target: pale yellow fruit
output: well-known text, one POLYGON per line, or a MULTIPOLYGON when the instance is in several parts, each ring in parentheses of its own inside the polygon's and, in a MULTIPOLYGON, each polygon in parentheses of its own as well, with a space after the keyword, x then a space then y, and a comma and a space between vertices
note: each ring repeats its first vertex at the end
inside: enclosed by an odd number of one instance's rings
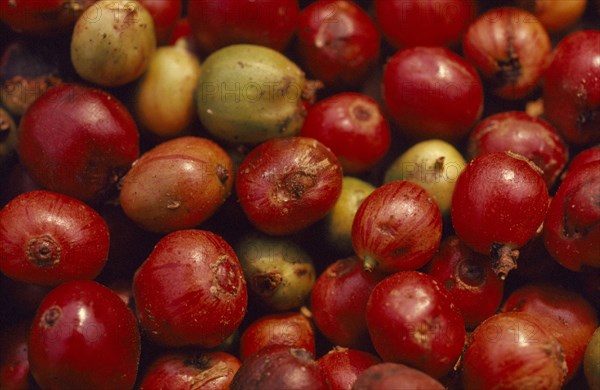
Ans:
POLYGON ((135 106, 136 115, 142 127, 154 134, 164 137, 170 137, 178 135, 192 122, 196 112, 194 100, 194 93, 201 70, 201 66, 198 58, 183 47, 175 46, 163 46, 158 49, 149 64, 146 72, 140 81, 137 87, 135 106))
POLYGON ((137 1, 129 0, 102 0, 93 4, 80 16, 75 24, 71 40, 71 61, 76 71, 83 79, 99 85, 111 87, 120 86, 133 81, 140 77, 146 69, 148 63, 156 50, 156 37, 153 19, 149 12, 137 1))

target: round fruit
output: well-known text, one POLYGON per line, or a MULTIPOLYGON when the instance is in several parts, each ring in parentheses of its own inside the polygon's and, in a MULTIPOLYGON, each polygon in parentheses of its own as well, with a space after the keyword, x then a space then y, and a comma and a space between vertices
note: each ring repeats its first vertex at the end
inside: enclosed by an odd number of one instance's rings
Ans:
POLYGON ((457 43, 465 32, 469 24, 476 15, 477 8, 476 2, 468 0, 374 0, 376 20, 387 40, 396 47, 400 48, 416 46, 451 46, 457 43))
POLYGON ((63 283, 48 293, 40 305, 33 319, 28 346, 28 354, 31 373, 41 388, 79 389, 132 389, 135 383, 141 351, 138 324, 134 315, 117 294, 105 286, 93 281, 78 280, 63 283))
POLYGON ((384 361, 403 363, 421 370, 434 377, 439 378, 447 374, 456 362, 463 349, 466 333, 464 323, 461 316, 441 284, 431 276, 417 271, 402 271, 389 276, 376 285, 369 298, 366 309, 366 316, 368 328, 374 348, 384 361))
POLYGON ((562 39, 555 47, 552 61, 544 76, 543 100, 546 117, 556 128, 568 143, 580 145, 590 144, 600 141, 600 61, 597 60, 600 55, 600 30, 584 30, 571 33, 562 39))
POLYGON ((299 16, 296 47, 302 62, 312 77, 319 80, 329 87, 354 87, 363 82, 379 58, 381 38, 377 26, 366 11, 352 1, 346 0, 323 0, 310 4, 303 8, 299 16))
POLYGON ((261 234, 248 233, 241 238, 236 248, 250 292, 265 306, 269 309, 279 311, 284 311, 297 308, 304 304, 310 293, 315 283, 316 273, 312 259, 303 248, 290 239, 279 237, 272 237, 261 234))
POLYGON ((528 284, 514 290, 503 303, 501 311, 508 312, 518 311, 528 313, 541 320, 544 327, 549 333, 555 337, 562 347, 568 372, 565 378, 565 383, 570 381, 576 374, 581 366, 585 349, 594 332, 598 326, 598 317, 593 306, 586 301, 579 293, 558 286, 545 283, 528 284))
POLYGON ((252 150, 240 164, 236 180, 236 189, 241 208, 251 223, 262 232, 272 235, 288 235, 299 231, 313 224, 325 216, 334 206, 340 195, 342 186, 342 167, 331 150, 315 139, 303 137, 293 137, 282 139, 274 139, 263 143, 252 150))
POLYGON ((594 333, 587 346, 585 352, 583 364, 585 377, 591 389, 597 388, 600 384, 600 328, 597 328, 594 333))
POLYGON ((544 224, 543 233, 544 244, 551 256, 563 266, 574 271, 581 271, 583 266, 600 267, 600 161, 593 161, 570 171, 559 187, 551 201, 544 224))
POLYGON ((276 345, 262 349, 244 361, 234 377, 230 386, 230 390, 257 390, 274 389, 315 390, 328 390, 329 386, 325 376, 310 352, 303 349, 279 345, 276 345))
POLYGON ((384 158, 391 144, 391 131, 388 123, 377 102, 372 98, 363 94, 347 92, 331 96, 312 105, 309 109, 300 133, 301 136, 317 139, 332 150, 342 165, 345 174, 356 174, 363 173, 374 167, 378 162, 384 158))
POLYGON ((567 371, 562 348, 553 336, 532 315, 522 312, 498 313, 489 318, 479 325, 472 334, 470 341, 463 355, 462 368, 462 383, 466 390, 498 387, 496 388, 516 389, 529 388, 555 390, 561 389, 567 371))
POLYGON ((152 16, 140 3, 134 0, 100 0, 87 9, 77 20, 73 32, 71 42, 71 61, 77 73, 85 80, 104 86, 112 87, 126 84, 140 77, 145 70, 156 49, 156 35, 152 16))
POLYGON ((384 362, 372 366, 364 370, 356 379, 351 389, 356 390, 387 389, 403 388, 414 390, 442 390, 447 388, 441 382, 422 371, 403 364, 390 362, 384 362))
POLYGON ((171 137, 182 133, 192 122, 196 115, 194 99, 194 93, 201 70, 198 58, 182 46, 160 46, 149 62, 147 70, 138 84, 135 99, 135 112, 141 126, 153 134, 163 137, 171 137))
POLYGON ((133 290, 137 313, 141 325, 150 339, 158 345, 175 347, 192 345, 207 348, 215 347, 220 344, 236 331, 245 315, 247 307, 247 293, 245 280, 237 256, 229 244, 219 236, 208 231, 190 229, 176 231, 165 236, 159 241, 150 255, 138 269, 133 280, 133 290))
POLYGON ((472 159, 484 153, 510 151, 522 155, 537 165, 543 172, 543 177, 548 187, 551 188, 568 161, 568 151, 567 146, 558 133, 551 124, 540 118, 534 118, 521 111, 506 111, 489 116, 478 123, 469 135, 467 142, 468 159, 472 159))
POLYGON ((364 349, 369 346, 370 342, 365 315, 365 309, 371 292, 377 283, 382 280, 382 276, 376 273, 370 273, 363 270, 362 262, 356 256, 340 259, 329 265, 319 276, 311 292, 310 305, 313 320, 319 331, 333 344, 345 347, 364 349))
POLYGON ((415 139, 440 138, 447 141, 456 142, 465 136, 483 112, 483 86, 475 68, 463 58, 448 49, 441 47, 415 47, 399 51, 390 58, 385 65, 383 77, 383 98, 390 115, 405 134, 415 139))
POLYGON ((14 198, 0 210, 0 271, 13 279, 29 283, 45 285, 57 285, 66 281, 80 279, 94 279, 102 270, 107 260, 110 240, 108 226, 101 216, 93 209, 77 199, 58 193, 42 190, 23 193, 14 198))
POLYGON ((190 389, 217 390, 227 389, 241 364, 238 358, 228 353, 218 351, 204 352, 182 351, 178 352, 165 353, 154 360, 146 370, 140 381, 139 390, 172 389, 190 389))
POLYGON ((533 93, 540 83, 542 75, 552 60, 552 47, 550 39, 544 27, 533 14, 523 9, 512 7, 496 7, 480 15, 469 27, 463 38, 462 46, 465 57, 476 67, 491 93, 501 98, 511 100, 522 99, 533 93))
POLYGON ((283 51, 293 36, 297 28, 297 21, 300 10, 297 0, 193 0, 188 2, 187 15, 197 44, 200 50, 206 53, 210 53, 229 45, 246 43, 265 46, 278 51, 283 51))
POLYGON ((414 182, 422 186, 435 200, 443 216, 449 215, 452 196, 456 180, 467 164, 460 152, 450 143, 437 139, 431 139, 416 143, 395 159, 385 172, 384 180, 385 184, 397 180, 405 180, 414 182))
POLYGON ((302 126, 306 113, 305 98, 309 84, 300 68, 281 53, 267 47, 247 44, 238 44, 225 47, 214 52, 204 60, 195 95, 198 114, 203 125, 212 135, 226 142, 257 144, 273 138, 287 137, 298 134, 302 126))
POLYGON ((63 193, 85 201, 97 201, 115 188, 116 184, 139 155, 139 135, 136 123, 125 107, 113 96, 104 91, 77 84, 63 84, 50 89, 36 100, 21 119, 19 129, 19 154, 20 160, 36 183, 49 190, 63 193))
POLYGON ((549 203, 548 190, 538 167, 522 156, 509 152, 495 152, 482 155, 472 160, 459 177, 454 190, 451 207, 451 218, 457 236, 476 252, 492 256, 494 270, 502 279, 515 267, 519 249, 532 239, 544 221, 549 203))
POLYGON ((540 22, 545 27, 548 32, 553 33, 559 32, 575 25, 580 20, 586 9, 588 1, 584 0, 555 1, 551 0, 518 0, 517 5, 526 9, 535 15, 540 22))
POLYGON ((408 181, 396 181, 379 186, 362 202, 357 211, 352 225, 352 241, 356 254, 363 260, 365 270, 390 274, 402 270, 416 270, 428 262, 437 250, 441 241, 442 229, 442 221, 440 209, 430 195, 418 184, 408 181))
POLYGON ((474 328, 485 319, 496 313, 503 299, 504 285, 503 281, 493 272, 491 260, 485 256, 474 252, 455 236, 449 236, 442 242, 439 250, 427 266, 427 273, 433 276, 444 286, 455 305, 462 315, 466 328, 470 329, 474 328))
POLYGON ((358 377, 364 370, 373 365, 381 363, 381 359, 371 353, 360 350, 344 348, 336 346, 318 359, 317 363, 324 373, 329 384, 331 390, 345 390, 350 389, 358 377))
POLYGON ((225 150, 216 143, 206 138, 191 136, 185 136, 163 142, 142 155, 123 178, 119 199, 121 205, 126 215, 145 229, 155 232, 165 232, 196 227, 213 215, 231 194, 234 172, 233 162, 225 150))
POLYGON ((246 327, 240 338, 240 351, 239 355, 241 360, 245 360, 255 353, 264 348, 274 345, 281 345, 298 348, 302 348, 308 351, 314 355, 316 354, 315 337, 311 321, 302 311, 298 312, 291 312, 271 314, 260 317, 246 327))

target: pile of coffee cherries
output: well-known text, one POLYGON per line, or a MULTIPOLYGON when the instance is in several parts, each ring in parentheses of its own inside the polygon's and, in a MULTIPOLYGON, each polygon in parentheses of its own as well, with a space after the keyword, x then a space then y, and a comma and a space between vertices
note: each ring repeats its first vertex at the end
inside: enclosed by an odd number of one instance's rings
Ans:
POLYGON ((488 389, 600 389, 600 1, 592 0, 355 0, 0 0, 0 389, 488 389))

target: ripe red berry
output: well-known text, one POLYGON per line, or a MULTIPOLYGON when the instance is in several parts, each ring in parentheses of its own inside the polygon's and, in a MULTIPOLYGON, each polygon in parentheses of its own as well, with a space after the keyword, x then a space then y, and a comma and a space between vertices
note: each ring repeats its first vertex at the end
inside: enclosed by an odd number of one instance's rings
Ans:
POLYGON ((537 167, 525 158, 510 152, 495 152, 482 155, 472 160, 458 178, 454 191, 451 208, 451 216, 454 229, 458 237, 476 252, 492 256, 494 270, 503 279, 509 271, 515 267, 518 256, 517 250, 532 239, 544 220, 548 207, 549 199, 547 187, 537 167))
POLYGON ((105 286, 93 281, 78 280, 64 283, 49 292, 40 305, 32 321, 31 331, 28 344, 30 369, 33 376, 41 388, 80 389, 132 389, 136 378, 141 351, 138 324, 134 315, 117 294, 105 286))

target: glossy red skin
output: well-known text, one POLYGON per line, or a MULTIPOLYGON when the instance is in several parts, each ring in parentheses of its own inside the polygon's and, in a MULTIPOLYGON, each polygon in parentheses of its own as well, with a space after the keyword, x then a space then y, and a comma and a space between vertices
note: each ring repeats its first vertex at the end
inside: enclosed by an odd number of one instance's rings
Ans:
POLYGON ((561 389, 567 369, 565 364, 562 349, 557 340, 531 315, 522 312, 498 313, 491 317, 478 326, 472 334, 469 344, 463 355, 462 366, 462 383, 465 390, 490 388, 515 389, 529 388, 542 389, 561 389))
POLYGON ((190 24, 200 50, 209 53, 227 45, 241 43, 256 44, 269 47, 279 51, 283 51, 291 39, 297 28, 297 21, 300 10, 297 0, 219 0, 194 0, 189 2, 187 11, 190 24))
POLYGON ((493 246, 497 244, 514 249, 521 247, 531 240, 544 220, 548 207, 549 199, 548 190, 542 176, 526 161, 504 152, 495 152, 482 155, 472 160, 458 178, 455 187, 451 207, 451 217, 456 235, 476 252, 486 255, 492 254, 493 246))
POLYGON ((381 363, 381 359, 370 353, 361 350, 335 347, 317 360, 317 363, 324 373, 329 384, 331 390, 346 390, 351 389, 356 379, 364 370, 373 365, 381 363))
POLYGON ((376 101, 368 95, 350 92, 344 92, 329 97, 316 103, 309 108, 300 132, 301 136, 317 139, 332 150, 343 167, 344 174, 355 175, 362 173, 370 169, 383 159, 390 148, 391 140, 391 131, 388 122, 376 101))
POLYGON ((236 331, 245 315, 247 307, 247 289, 241 266, 237 257, 230 245, 220 236, 209 231, 191 229, 176 231, 165 236, 159 241, 150 255, 135 273, 133 281, 133 290, 138 319, 149 338, 158 345, 174 347, 183 346, 216 347, 236 331))
POLYGON ((385 64, 383 78, 383 98, 390 115, 404 133, 415 139, 439 138, 452 142, 463 138, 481 116, 483 109, 483 86, 475 68, 462 57, 443 47, 415 47, 398 51, 385 64))
POLYGON ((374 288, 367 303, 366 312, 367 323, 373 346, 381 358, 387 362, 403 363, 423 371, 436 378, 440 378, 449 372, 462 352, 465 341, 466 332, 463 320, 443 286, 433 276, 417 271, 401 271, 385 278, 374 288))
POLYGON ((359 85, 364 80, 379 58, 381 38, 378 28, 367 12, 350 0, 323 0, 309 5, 301 11, 298 20, 298 29, 296 47, 304 67, 312 77, 324 83, 326 87, 335 86, 351 87, 359 85))
POLYGON ((583 266, 588 266, 600 268, 600 205, 598 201, 600 197, 600 161, 593 161, 569 172, 559 187, 551 202, 544 224, 543 236, 545 247, 553 258, 566 268, 575 271, 581 271, 583 266))
POLYGON ((543 119, 532 117, 521 111, 506 111, 489 116, 479 122, 470 133, 467 142, 467 153, 470 160, 484 153, 510 151, 520 154, 533 162, 544 172, 543 176, 548 188, 551 188, 566 165, 569 155, 567 146, 560 135, 552 125, 543 119))
POLYGON ((579 145, 591 144, 600 141, 600 63, 597 59, 600 54, 600 30, 585 30, 572 33, 563 38, 555 48, 552 62, 545 74, 543 96, 545 115, 550 122, 556 127, 568 143, 579 145))
POLYGON ((598 326, 598 317, 594 308, 585 298, 578 293, 555 285, 545 284, 529 284, 521 287, 512 292, 502 305, 501 311, 506 312, 516 311, 528 313, 541 320, 543 325, 556 339, 562 346, 568 371, 565 383, 571 380, 580 368, 586 347, 592 335, 598 326))
POLYGON ((137 0, 149 12, 153 19, 158 44, 166 44, 169 40, 175 28, 175 26, 182 14, 182 0, 137 0))
POLYGON ((0 388, 7 390, 26 390, 34 387, 29 375, 28 347, 29 329, 30 325, 29 321, 25 321, 0 330, 0 388))
POLYGON ((356 380, 352 388, 354 390, 385 389, 404 388, 414 390, 442 390, 447 388, 444 385, 432 377, 420 370, 398 363, 384 362, 372 366, 363 371, 356 380))
POLYGON ((470 23, 476 15, 476 2, 469 0, 445 0, 441 1, 405 0, 375 0, 375 15, 377 23, 388 41, 395 47, 400 48, 419 46, 450 46, 458 43, 470 23))
POLYGON ((315 139, 297 136, 283 139, 272 139, 261 144, 252 150, 240 164, 236 179, 236 190, 240 205, 248 219, 258 230, 271 235, 288 235, 299 231, 313 224, 323 217, 332 209, 340 195, 341 191, 343 172, 341 165, 331 150, 315 139))
POLYGON ((249 358, 243 361, 230 386, 230 390, 254 390, 277 389, 316 390, 328 390, 329 388, 325 375, 316 362, 310 352, 303 349, 279 345, 275 345, 260 350, 249 358))
POLYGON ((469 27, 462 40, 462 46, 464 55, 477 69, 491 93, 503 99, 512 100, 522 99, 531 94, 539 86, 543 73, 548 67, 552 59, 552 48, 550 38, 546 30, 533 14, 523 9, 514 7, 496 7, 479 16, 469 27), (508 72, 503 71, 505 66, 508 72))
POLYGON ((165 354, 155 359, 146 370, 140 381, 139 390, 171 389, 192 389, 201 388, 205 390, 227 390, 234 376, 241 364, 238 358, 228 353, 219 351, 201 352, 196 353, 183 351, 178 353, 174 352, 165 354))
POLYGON ((600 145, 596 145, 587 149, 585 149, 577 154, 570 160, 566 170, 565 170, 561 176, 563 180, 570 171, 575 170, 584 165, 590 162, 596 161, 600 160, 600 145))
POLYGON ((441 244, 439 250, 427 266, 427 273, 433 276, 444 286, 455 305, 462 315, 466 328, 471 329, 475 327, 484 320, 497 312, 502 301, 504 290, 504 281, 500 279, 492 269, 492 259, 474 252, 455 236, 449 236, 441 244))
POLYGON ((302 348, 315 355, 316 351, 315 337, 311 321, 304 315, 298 312, 268 314, 259 318, 250 324, 243 332, 240 338, 240 351, 239 356, 242 361, 261 349, 274 345, 281 345, 298 348, 302 348))
POLYGON ((87 202, 95 201, 115 186, 120 177, 126 172, 139 155, 139 135, 136 123, 123 104, 105 91, 76 84, 63 84, 50 89, 33 103, 21 120, 19 130, 19 154, 20 160, 36 183, 46 189, 66 194, 87 202))
POLYGON ((57 285, 66 281, 80 279, 94 279, 102 270, 108 258, 110 239, 108 227, 103 218, 93 209, 81 201, 63 194, 44 190, 38 190, 20 194, 0 210, 0 270, 7 276, 23 282, 44 285, 57 285))
POLYGON ((141 351, 138 324, 134 315, 117 294, 105 286, 93 281, 78 280, 64 283, 54 289, 45 297, 33 319, 28 346, 30 367, 31 372, 37 383, 45 389, 131 389, 135 383, 141 351))
POLYGON ((401 271, 418 269, 427 263, 438 249, 441 240, 442 230, 442 222, 440 209, 427 192, 418 184, 407 181, 395 181, 383 185, 377 188, 361 203, 354 217, 352 228, 352 241, 355 252, 365 263, 365 268, 388 274, 401 271))
POLYGON ((368 347, 370 343, 365 315, 365 309, 370 293, 375 286, 383 277, 378 273, 371 273, 364 271, 362 261, 357 257, 353 256, 335 261, 330 265, 319 275, 311 292, 310 301, 310 308, 313 320, 320 332, 332 343, 340 346, 361 349, 368 347))
POLYGON ((96 0, 0 0, 0 21, 3 21, 15 31, 36 36, 57 35, 68 31, 74 24, 80 14, 87 8, 93 4, 96 0))

